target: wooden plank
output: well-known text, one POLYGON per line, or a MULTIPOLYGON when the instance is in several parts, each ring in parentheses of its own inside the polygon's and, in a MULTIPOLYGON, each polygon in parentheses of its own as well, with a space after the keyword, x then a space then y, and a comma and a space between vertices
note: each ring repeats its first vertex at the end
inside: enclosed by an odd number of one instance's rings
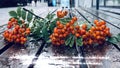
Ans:
MULTIPOLYGON (((38 51, 38 49, 41 45, 41 41, 36 42, 39 44, 37 45, 34 43, 28 42, 27 45, 29 46, 26 47, 18 45, 13 45, 11 46, 7 45, 9 46, 4 46, 7 44, 2 41, 4 41, 2 37, 0 44, 1 44, 0 50, 1 48, 0 52, 1 56, 0 54, 0 67, 5 68, 11 67, 12 68, 27 68, 34 57, 36 52, 38 51), (3 51, 4 49, 4 53, 3 51)), ((46 10, 47 11, 43 12, 47 14, 48 12, 46 8, 46 10)), ((56 8, 47 8, 52 10, 56 8)), ((1 28, 3 28, 2 26, 1 28)))
MULTIPOLYGON (((113 57, 117 57, 120 53, 119 51, 118 53, 119 48, 118 50, 111 45, 107 43, 103 44, 105 45, 97 46, 92 48, 91 46, 91 48, 88 46, 85 47, 84 52, 86 53, 86 57, 91 57, 91 59, 87 59, 86 61, 88 62, 97 63, 102 63, 99 65, 93 65, 89 64, 89 67, 91 68, 95 67, 99 68, 97 67, 101 68, 105 67, 104 68, 114 67, 112 66, 119 67, 120 67, 119 65, 115 65, 117 66, 113 65, 116 63, 120 63, 120 62, 115 62, 112 60, 110 60, 111 58, 114 59, 112 58, 116 59, 120 58, 120 57, 116 58, 113 57), (99 58, 95 59, 92 59, 92 57, 105 57, 102 59, 97 59, 99 58), (111 51, 112 53, 113 54, 110 53, 111 51), (109 59, 104 59, 107 58, 109 59)), ((90 13, 86 13, 79 8, 79 11, 86 17, 92 17, 87 19, 89 19, 89 21, 93 22, 94 18, 97 18, 97 16, 91 16, 93 15, 88 16, 89 14, 90 13)), ((118 49, 118 46, 117 47, 118 49)))

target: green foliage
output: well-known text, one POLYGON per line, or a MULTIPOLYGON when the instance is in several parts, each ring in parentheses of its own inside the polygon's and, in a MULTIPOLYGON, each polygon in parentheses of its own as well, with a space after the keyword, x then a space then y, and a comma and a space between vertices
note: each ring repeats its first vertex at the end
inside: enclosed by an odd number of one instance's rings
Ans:
POLYGON ((117 36, 117 39, 120 43, 120 32, 117 36))
POLYGON ((21 16, 21 7, 18 7, 17 10, 17 14, 20 18, 21 16))
POLYGON ((25 20, 26 18, 26 11, 24 10, 22 10, 22 19, 25 20))
POLYGON ((64 19, 59 19, 59 20, 62 24, 66 24, 66 23, 70 22, 71 18, 62 18, 64 19))
POLYGON ((19 18, 18 20, 18 24, 21 25, 22 23, 22 22, 19 18))
POLYGON ((70 36, 66 39, 65 44, 65 45, 69 45, 71 41, 72 37, 73 36, 70 36))
POLYGON ((70 42, 70 45, 68 46, 73 47, 74 43, 74 38, 75 40, 74 36, 73 36, 70 42))
POLYGON ((114 43, 114 44, 118 43, 118 41, 116 37, 110 37, 109 39, 108 37, 108 42, 114 43))
POLYGON ((47 13, 49 14, 44 18, 48 18, 46 19, 51 20, 54 18, 55 14, 51 14, 47 13))
POLYGON ((51 35, 52 31, 53 33, 54 27, 56 27, 56 20, 57 22, 56 18, 54 21, 50 22, 50 23, 48 28, 51 35))
POLYGON ((32 29, 33 33, 32 31, 32 37, 36 39, 37 38, 41 38, 45 40, 46 41, 50 40, 49 39, 49 37, 53 30, 56 24, 56 19, 54 19, 54 16, 56 15, 52 14, 48 14, 45 19, 43 19, 35 18, 33 24, 32 29))
POLYGON ((76 45, 78 46, 82 46, 83 45, 83 41, 82 37, 80 37, 76 39, 76 45))
MULTIPOLYGON (((25 20, 27 19, 27 22, 30 23, 32 21, 33 17, 33 16, 30 12, 33 12, 33 10, 32 10, 29 12, 22 9, 21 7, 18 7, 16 11, 10 11, 9 14, 10 16, 15 18, 19 20, 22 20, 20 19, 25 20)), ((20 22, 19 21, 19 23, 20 23, 20 22)))
POLYGON ((47 26, 44 26, 42 29, 42 35, 45 41, 47 41, 49 38, 49 34, 47 28, 47 26))
POLYGON ((27 21, 30 22, 32 21, 33 15, 30 13, 28 13, 27 17, 27 21))
POLYGON ((11 17, 17 17, 17 13, 14 11, 10 11, 9 14, 11 17))
POLYGON ((107 39, 107 41, 112 43, 117 44, 119 41, 120 43, 120 32, 118 35, 114 36, 111 37, 107 39))

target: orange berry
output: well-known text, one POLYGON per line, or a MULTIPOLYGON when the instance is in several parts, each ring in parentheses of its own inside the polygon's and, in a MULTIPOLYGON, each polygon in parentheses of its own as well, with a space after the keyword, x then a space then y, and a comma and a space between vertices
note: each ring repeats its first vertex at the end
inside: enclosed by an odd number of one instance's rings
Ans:
POLYGON ((82 36, 83 40, 84 39, 88 37, 85 35, 82 36))
POLYGON ((72 30, 72 34, 75 34, 75 32, 76 31, 72 30))
POLYGON ((25 31, 25 32, 28 36, 30 33, 30 31, 25 31))
POLYGON ((15 28, 17 30, 21 27, 18 25, 16 25, 15 28))
POLYGON ((56 45, 59 46, 61 44, 58 42, 56 42, 56 45))
POLYGON ((63 38, 64 37, 61 33, 59 36, 59 38, 63 38))
POLYGON ((9 29, 12 27, 9 25, 6 27, 9 29))
POLYGON ((87 29, 87 25, 85 24, 83 24, 82 27, 82 29, 86 30, 87 29))
POLYGON ((56 33, 53 34, 55 35, 53 36, 58 37, 58 34, 56 33))
POLYGON ((61 24, 57 27, 61 29, 65 27, 63 26, 65 25, 61 24))
POLYGON ((72 19, 73 21, 77 21, 77 17, 74 16, 72 19))
POLYGON ((97 27, 100 27, 101 25, 98 21, 96 24, 97 27))
POLYGON ((17 36, 15 35, 13 35, 13 39, 16 40, 17 36))
POLYGON ((10 21, 13 22, 15 21, 15 18, 11 18, 10 21))
POLYGON ((81 36, 81 30, 79 29, 77 31, 81 36))
POLYGON ((80 34, 78 33, 75 34, 76 37, 80 37, 80 34))
POLYGON ((106 25, 106 22, 103 20, 99 22, 103 25, 106 25))
POLYGON ((63 11, 57 11, 57 17, 59 18, 63 18, 64 16, 65 15, 61 12, 63 11))
POLYGON ((54 31, 54 33, 58 33, 58 30, 55 26, 54 31))
POLYGON ((110 28, 107 27, 104 29, 110 31, 110 28))
POLYGON ((89 44, 90 46, 93 42, 90 38, 88 42, 89 44))
POLYGON ((66 24, 67 29, 70 25, 70 23, 66 23, 66 24))
POLYGON ((68 31, 65 32, 68 36, 69 32, 68 31))
POLYGON ((11 25, 13 23, 10 21, 9 20, 8 25, 11 25))
POLYGON ((14 41, 18 43, 20 42, 20 39, 18 38, 14 41))
POLYGON ((23 36, 25 36, 25 33, 20 34, 23 36))
POLYGON ((92 31, 95 31, 96 29, 93 25, 91 28, 92 31))
POLYGON ((50 39, 54 36, 50 35, 50 39))
MULTIPOLYGON (((25 30, 24 28, 21 28, 21 31, 22 33, 26 31, 25 30)), ((25 29, 28 31, 30 31, 30 29, 25 29)))
POLYGON ((94 24, 98 23, 99 21, 98 20, 94 20, 94 24))
POLYGON ((102 37, 99 36, 97 36, 96 39, 98 40, 102 37))
POLYGON ((61 24, 60 21, 57 21, 56 24, 57 26, 61 24))
POLYGON ((68 13, 68 11, 63 11, 63 15, 64 13, 65 17, 68 13))
POLYGON ((20 38, 21 37, 20 34, 17 34, 17 38, 20 38))
POLYGON ((97 34, 95 35, 100 35, 100 32, 98 31, 94 32, 97 34))
POLYGON ((75 27, 77 30, 81 28, 79 27, 81 26, 77 25, 75 27))
POLYGON ((85 36, 86 35, 88 38, 90 36, 89 32, 86 32, 85 36))
POLYGON ((57 21, 56 24, 57 26, 61 24, 60 21, 57 21))
POLYGON ((102 32, 100 32, 100 35, 103 36, 105 34, 102 32))
POLYGON ((95 27, 96 30, 99 30, 99 27, 95 27))
POLYGON ((87 32, 83 29, 82 28, 81 33, 82 35, 86 33, 87 32))
POLYGON ((65 37, 68 35, 65 33, 62 35, 65 37))
POLYGON ((13 34, 17 34, 17 30, 15 29, 13 29, 13 34))
POLYGON ((20 40, 22 41, 24 38, 25 37, 21 37, 20 40))
POLYGON ((14 24, 17 25, 18 25, 18 22, 15 21, 14 24))
POLYGON ((70 22, 70 25, 73 25, 74 23, 74 21, 72 19, 70 22))
POLYGON ((25 38, 23 38, 23 41, 26 42, 28 40, 25 38))
POLYGON ((74 30, 74 26, 70 26, 70 30, 74 30))
POLYGON ((7 33, 6 32, 5 37, 9 37, 9 33, 7 33))
POLYGON ((22 44, 22 45, 26 42, 21 41, 20 44, 22 44))
POLYGON ((104 30, 106 27, 107 26, 103 25, 100 27, 104 30))
POLYGON ((61 33, 65 33, 65 30, 64 29, 60 30, 63 32, 61 33))
POLYGON ((55 41, 57 39, 54 37, 52 37, 52 41, 55 41))
MULTIPOLYGON (((32 30, 28 27, 28 28, 25 29, 28 31, 32 30)), ((23 29, 24 29, 24 28, 23 27, 23 29)))

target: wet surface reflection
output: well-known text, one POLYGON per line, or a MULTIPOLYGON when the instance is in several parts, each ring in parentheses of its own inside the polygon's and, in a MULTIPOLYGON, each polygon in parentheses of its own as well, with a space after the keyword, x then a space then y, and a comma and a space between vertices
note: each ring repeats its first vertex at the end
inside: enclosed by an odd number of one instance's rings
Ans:
MULTIPOLYGON (((80 64, 83 64, 79 61, 84 57, 79 56, 77 52, 75 47, 71 48, 67 46, 63 46, 57 47, 50 45, 48 45, 46 44, 47 47, 44 47, 41 54, 38 58, 38 59, 35 63, 35 64, 34 68, 79 68, 80 64)), ((86 57, 86 61, 88 64, 89 68, 120 68, 120 52, 115 48, 113 46, 106 43, 103 45, 97 46, 91 47, 93 46, 84 46, 84 52, 86 57), (97 63, 93 65, 88 63, 97 63), (96 64, 99 63, 101 64, 96 64), (103 56, 103 60, 102 58, 103 56)), ((37 47, 35 43, 32 43, 28 42, 27 45, 29 46, 25 47, 25 46, 14 45, 7 50, 2 54, 0 56, 0 67, 3 68, 27 68, 32 61, 33 58, 35 58, 35 54, 38 50, 41 45, 41 41, 38 41, 38 45, 39 44, 37 47)), ((91 22, 93 21, 95 17, 90 15, 90 14, 83 12, 85 11, 79 10, 84 14, 86 14, 86 16, 91 22)), ((6 45, 6 44, 3 39, 1 35, 0 37, 0 49, 6 45)), ((82 20, 85 21, 81 16, 79 16, 81 21, 82 20)), ((100 14, 98 13, 97 13, 98 15, 100 14)), ((117 29, 112 29, 115 30, 117 29)), ((119 43, 118 45, 120 45, 119 43)))

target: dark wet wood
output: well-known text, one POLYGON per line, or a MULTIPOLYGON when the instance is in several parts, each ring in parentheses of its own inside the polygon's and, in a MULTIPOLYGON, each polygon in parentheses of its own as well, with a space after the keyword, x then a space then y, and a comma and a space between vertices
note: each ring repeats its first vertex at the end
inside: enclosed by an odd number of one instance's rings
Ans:
MULTIPOLYGON (((36 43, 28 42, 27 44, 28 46, 13 45, 10 47, 4 52, 0 55, 0 67, 3 68, 27 68, 31 63, 33 58, 34 59, 36 55, 37 54, 38 54, 37 52, 41 53, 41 55, 37 57, 38 61, 37 59, 35 66, 34 64, 34 68, 44 68, 48 66, 50 67, 53 66, 54 68, 59 67, 63 68, 68 67, 68 68, 73 67, 79 68, 80 64, 72 64, 75 62, 79 62, 80 58, 78 58, 78 55, 77 51, 75 47, 71 48, 67 46, 61 46, 59 47, 53 46, 50 44, 45 44, 45 48, 41 51, 39 51, 39 47, 40 47, 42 42, 40 41, 38 41, 38 45, 34 44, 36 43), (65 65, 67 66, 65 66, 64 64, 59 63, 59 61, 62 61, 64 63, 69 63, 65 65), (43 65, 42 62, 47 62, 46 65, 42 66, 43 65), (56 61, 56 63, 55 63, 51 61, 56 61), (54 58, 54 57, 58 57, 59 58, 54 58), (73 57, 77 57, 77 58, 73 58, 73 57), (61 57, 66 57, 64 58, 61 57)), ((105 56, 111 58, 106 60, 104 59, 86 59, 86 62, 91 62, 95 63, 99 62, 103 64, 104 65, 92 65, 88 64, 89 68, 117 68, 117 67, 119 68, 120 66, 119 67, 120 61, 120 52, 115 48, 113 46, 106 43, 104 45, 98 46, 93 46, 95 47, 89 46, 84 46, 84 50, 83 50, 85 54, 86 57, 98 56, 105 57, 105 56), (109 66, 106 66, 107 65, 109 66)), ((4 40, 1 34, 0 35, 0 49, 1 49, 6 45, 8 44, 4 41, 4 40)), ((89 16, 86 16, 90 14, 86 14, 85 17, 91 22, 93 21, 95 17, 93 16, 92 15, 90 19, 89 20, 89 16)), ((0 25, 0 29, 6 28, 6 26, 2 27, 0 25)), ((80 11, 84 16, 84 11, 80 10, 80 11)), ((81 18, 79 19, 84 21, 84 19, 81 18)), ((78 15, 80 14, 77 14, 75 11, 76 15, 78 15)), ((115 28, 114 30, 116 30, 115 28)), ((118 45, 120 45, 119 43, 118 45)))

